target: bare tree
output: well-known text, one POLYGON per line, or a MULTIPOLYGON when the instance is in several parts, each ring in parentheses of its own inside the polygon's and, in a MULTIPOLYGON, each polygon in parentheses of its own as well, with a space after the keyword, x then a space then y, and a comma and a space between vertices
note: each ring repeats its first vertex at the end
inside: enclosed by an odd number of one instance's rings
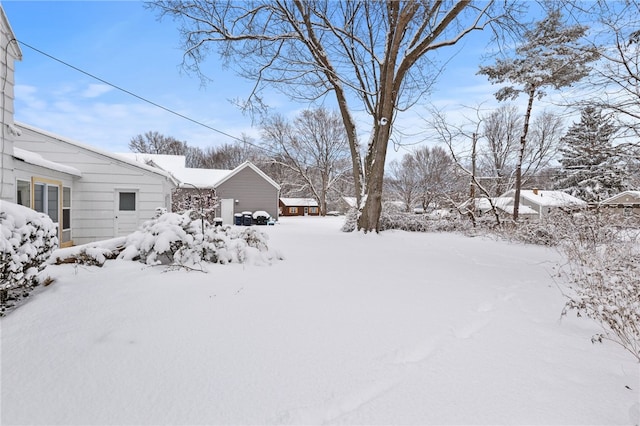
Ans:
POLYGON ((517 98, 522 92, 528 97, 528 101, 520 141, 520 146, 515 173, 515 198, 513 216, 515 222, 518 218, 520 193, 522 184, 522 171, 527 145, 526 145, 534 99, 543 97, 548 89, 560 89, 570 86, 588 75, 592 67, 588 65, 599 57, 596 49, 579 43, 585 34, 588 27, 581 25, 568 26, 563 22, 561 13, 557 10, 551 10, 546 18, 536 23, 533 28, 524 34, 524 42, 515 49, 515 57, 497 60, 494 66, 481 66, 479 73, 486 75, 493 84, 509 83, 494 95, 500 101, 517 98))
MULTIPOLYGON (((600 23, 599 31, 595 33, 592 39, 593 47, 598 49, 602 59, 589 78, 584 88, 587 93, 592 92, 593 96, 581 104, 582 108, 593 106, 605 111, 610 110, 615 112, 620 121, 619 128, 629 130, 637 139, 640 135, 640 3, 636 0, 630 0, 623 2, 612 2, 600 1, 590 4, 591 8, 587 12, 587 19, 592 19, 600 23)), ((568 6, 571 10, 576 10, 575 5, 570 2, 568 6)), ((581 12, 575 19, 585 19, 581 12)), ((626 146, 626 152, 630 151, 631 146, 626 146)), ((637 157, 639 151, 633 150, 637 157)))
MULTIPOLYGON (((489 203, 497 224, 500 225, 501 221, 495 205, 491 189, 486 186, 486 181, 478 177, 475 165, 475 160, 480 128, 483 124, 483 119, 476 109, 477 119, 467 119, 467 123, 456 124, 450 123, 442 112, 432 108, 430 112, 431 119, 427 126, 434 132, 433 139, 443 143, 448 147, 450 155, 457 168, 469 181, 469 190, 466 197, 468 207, 464 210, 460 209, 460 213, 468 215, 474 224, 476 223, 475 212, 478 198, 485 197, 489 203), (470 143, 471 147, 470 152, 465 148, 470 143)), ((460 203, 455 203, 456 207, 460 203)))
POLYGON ((415 157, 412 152, 403 155, 402 160, 392 160, 389 165, 389 172, 386 181, 389 188, 393 194, 401 199, 405 206, 405 211, 410 212, 416 201, 418 196, 419 177, 415 157))
POLYGON ((454 194, 458 192, 460 185, 459 177, 456 172, 456 166, 449 152, 440 146, 429 147, 425 145, 414 152, 415 160, 418 171, 418 189, 419 193, 418 197, 424 210, 435 206, 440 207, 441 201, 450 199, 454 194))
POLYGON ((184 66, 205 76, 201 69, 212 43, 218 43, 219 51, 227 63, 233 63, 241 75, 255 82, 247 107, 262 104, 261 89, 266 86, 277 87, 296 100, 317 101, 332 93, 338 106, 349 143, 354 183, 358 200, 367 195, 357 226, 365 231, 379 230, 382 190, 387 149, 397 114, 410 108, 430 89, 438 73, 433 66, 435 58, 428 56, 431 52, 455 44, 468 35, 487 26, 506 22, 509 14, 517 6, 508 2, 453 0, 430 2, 415 0, 360 1, 302 0, 207 1, 203 0, 157 0, 150 3, 163 15, 168 15, 180 20, 185 51, 184 66), (370 138, 362 159, 358 134, 352 112, 356 109, 367 111, 371 119, 370 138))
POLYGON ((330 190, 350 169, 348 142, 339 113, 329 111, 323 108, 302 111, 291 124, 281 116, 277 115, 267 118, 262 127, 264 141, 270 146, 270 150, 279 154, 273 161, 281 160, 280 164, 297 174, 303 183, 304 187, 317 200, 320 207, 320 214, 325 216, 327 209, 327 198, 330 190))
POLYGON ((251 161, 257 163, 261 162, 265 155, 248 139, 246 143, 238 142, 231 144, 225 144, 213 147, 208 147, 203 150, 199 167, 214 169, 233 169, 247 161, 251 161))
POLYGON ((483 121, 482 146, 480 150, 480 168, 483 176, 491 178, 493 194, 498 195, 504 193, 511 187, 513 174, 517 158, 517 151, 522 124, 522 116, 515 105, 510 104, 502 106, 488 115, 483 121))
POLYGON ((523 184, 529 183, 532 179, 536 177, 543 171, 548 169, 556 158, 562 144, 561 142, 565 129, 562 118, 558 115, 549 111, 544 111, 534 119, 531 124, 526 146, 522 169, 523 179, 523 184))
POLYGON ((187 150, 187 146, 186 142, 179 141, 171 136, 165 136, 156 131, 150 131, 142 135, 138 135, 132 138, 129 143, 129 148, 132 152, 153 154, 184 155, 187 150))

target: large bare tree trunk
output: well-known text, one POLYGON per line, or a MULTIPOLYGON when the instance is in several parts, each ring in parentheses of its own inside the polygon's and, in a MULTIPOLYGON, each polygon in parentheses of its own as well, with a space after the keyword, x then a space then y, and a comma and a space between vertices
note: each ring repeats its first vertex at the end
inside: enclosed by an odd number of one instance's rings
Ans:
POLYGON ((384 174, 384 165, 386 158, 386 151, 388 140, 388 133, 386 136, 386 141, 382 141, 385 135, 377 135, 376 148, 367 156, 366 191, 367 197, 358 222, 358 228, 366 232, 373 231, 380 232, 379 221, 382 209, 382 194, 384 174))

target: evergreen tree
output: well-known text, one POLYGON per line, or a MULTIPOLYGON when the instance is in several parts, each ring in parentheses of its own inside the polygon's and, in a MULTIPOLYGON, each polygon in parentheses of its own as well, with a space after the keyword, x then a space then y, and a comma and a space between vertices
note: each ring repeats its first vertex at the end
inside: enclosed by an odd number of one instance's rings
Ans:
MULTIPOLYGON (((524 118, 518 157, 515 167, 515 199, 519 200, 522 184, 523 164, 527 150, 527 140, 534 99, 543 97, 548 89, 560 90, 571 86, 588 75, 591 70, 590 63, 598 59, 599 55, 595 48, 582 45, 581 40, 585 35, 588 28, 582 25, 568 25, 564 20, 559 10, 551 10, 545 18, 535 23, 531 30, 525 32, 523 43, 515 49, 515 57, 496 60, 495 65, 480 67, 479 74, 486 75, 493 84, 507 84, 494 94, 499 101, 515 99, 521 94, 525 94, 528 98, 527 106, 524 118)), ((519 212, 519 203, 514 203, 513 220, 517 221, 519 212)))
POLYGON ((566 135, 562 138, 561 159, 562 170, 556 181, 556 188, 589 202, 601 200, 616 194, 625 189, 626 174, 625 169, 614 149, 612 139, 617 129, 609 115, 603 115, 601 109, 591 106, 587 106, 581 112, 581 120, 570 127, 566 135))

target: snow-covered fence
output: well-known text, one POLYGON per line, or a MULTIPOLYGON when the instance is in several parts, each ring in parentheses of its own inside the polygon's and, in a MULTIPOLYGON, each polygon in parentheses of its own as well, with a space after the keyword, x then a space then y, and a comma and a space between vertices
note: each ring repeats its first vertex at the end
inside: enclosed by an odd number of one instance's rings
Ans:
POLYGON ((36 276, 45 266, 46 261, 58 244, 57 228, 49 217, 26 207, 14 204, 3 200, 0 205, 0 304, 4 305, 12 290, 19 290, 25 293, 36 283, 36 276))

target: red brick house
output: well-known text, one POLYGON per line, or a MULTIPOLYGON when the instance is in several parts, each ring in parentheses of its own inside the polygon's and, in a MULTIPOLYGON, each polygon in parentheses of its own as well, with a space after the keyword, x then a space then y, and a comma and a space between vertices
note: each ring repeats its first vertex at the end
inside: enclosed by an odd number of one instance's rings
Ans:
POLYGON ((319 216, 320 210, 317 201, 311 198, 279 198, 279 211, 281 216, 319 216))

